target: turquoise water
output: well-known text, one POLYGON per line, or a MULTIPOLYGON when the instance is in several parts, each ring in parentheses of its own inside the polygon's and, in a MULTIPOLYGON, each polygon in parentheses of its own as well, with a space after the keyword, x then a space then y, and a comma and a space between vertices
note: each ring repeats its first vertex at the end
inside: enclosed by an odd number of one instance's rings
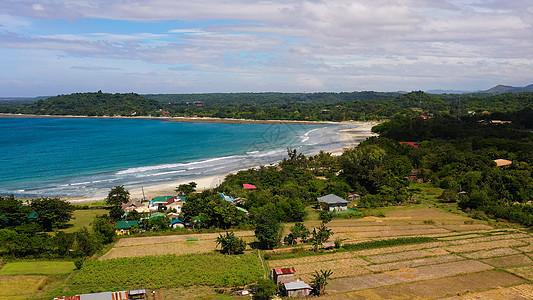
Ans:
POLYGON ((160 184, 165 182, 182 181, 191 178, 221 174, 244 168, 277 162, 286 156, 286 147, 295 148, 306 154, 341 148, 339 137, 335 132, 345 127, 333 125, 233 124, 183 123, 160 120, 128 119, 29 118, 0 118, 0 194, 13 194, 23 196, 46 196, 77 197, 105 195, 111 186, 122 185, 131 188, 160 184))

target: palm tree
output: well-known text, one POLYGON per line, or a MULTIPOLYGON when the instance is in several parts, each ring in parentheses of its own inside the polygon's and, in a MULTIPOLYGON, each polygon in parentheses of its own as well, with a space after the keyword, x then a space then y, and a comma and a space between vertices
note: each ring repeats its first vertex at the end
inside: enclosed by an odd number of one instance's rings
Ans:
POLYGON ((321 269, 320 272, 316 271, 311 282, 312 283, 314 287, 314 291, 316 295, 323 295, 325 291, 325 288, 328 283, 327 281, 328 281, 330 277, 333 273, 330 269, 325 271, 321 269))

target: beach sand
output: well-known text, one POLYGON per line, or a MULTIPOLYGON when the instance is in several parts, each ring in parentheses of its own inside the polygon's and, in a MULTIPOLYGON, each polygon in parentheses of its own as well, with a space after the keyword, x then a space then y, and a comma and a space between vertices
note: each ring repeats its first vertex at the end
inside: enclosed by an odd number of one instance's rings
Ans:
MULTIPOLYGON (((190 179, 183 181, 177 181, 141 188, 128 189, 126 185, 125 187, 130 193, 130 197, 137 200, 146 199, 148 200, 158 196, 176 195, 175 189, 181 184, 186 184, 192 181, 197 183, 197 191, 215 188, 222 183, 227 175, 239 172, 234 170, 234 172, 212 176, 207 176, 190 179)), ((328 151, 335 156, 340 156, 345 150, 356 146, 361 142, 368 138, 376 135, 371 132, 371 128, 380 123, 376 122, 364 122, 350 121, 348 122, 334 123, 339 124, 353 125, 354 128, 339 130, 340 138, 342 142, 346 145, 344 148, 328 151)), ((105 197, 99 196, 101 197, 93 197, 66 199, 73 204, 85 204, 93 202, 104 201, 105 197)))

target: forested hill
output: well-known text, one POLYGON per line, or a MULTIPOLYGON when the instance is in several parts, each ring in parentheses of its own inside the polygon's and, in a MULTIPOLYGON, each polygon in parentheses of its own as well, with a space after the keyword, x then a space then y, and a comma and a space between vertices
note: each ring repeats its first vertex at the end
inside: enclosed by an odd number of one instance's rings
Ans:
POLYGON ((335 104, 350 101, 385 99, 392 99, 400 95, 402 92, 384 92, 363 91, 359 92, 347 92, 335 93, 331 92, 313 93, 277 93, 273 92, 261 93, 216 93, 194 94, 146 94, 145 97, 166 103, 183 104, 200 103, 205 106, 225 106, 230 105, 235 106, 246 105, 244 106, 255 105, 281 105, 289 103, 315 104, 319 103, 324 104, 335 104))
POLYGON ((1 112, 45 115, 85 115, 89 116, 118 115, 149 115, 162 108, 163 106, 160 102, 146 98, 135 93, 123 94, 118 94, 103 93, 101 91, 92 93, 78 93, 67 95, 61 95, 37 101, 28 105, 2 107, 1 112))
POLYGON ((56 96, 29 104, 0 104, 0 113, 15 113, 28 114, 110 116, 116 115, 127 116, 148 116, 209 117, 264 120, 270 119, 283 120, 334 121, 359 120, 363 121, 388 119, 397 114, 412 117, 422 115, 438 115, 447 114, 457 116, 475 115, 479 119, 492 118, 486 114, 498 112, 503 113, 493 118, 504 120, 508 113, 528 108, 533 108, 533 92, 524 92, 516 94, 483 95, 436 95, 417 91, 403 94, 370 92, 336 93, 238 93, 212 94, 184 94, 180 95, 168 94, 142 96, 137 94, 111 94, 99 92, 95 93, 80 93, 56 96))

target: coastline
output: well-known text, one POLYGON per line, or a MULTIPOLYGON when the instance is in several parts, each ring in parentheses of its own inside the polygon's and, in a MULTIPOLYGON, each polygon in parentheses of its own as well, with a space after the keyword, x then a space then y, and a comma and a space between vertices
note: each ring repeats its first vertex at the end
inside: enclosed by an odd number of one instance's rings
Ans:
POLYGON ((24 114, 12 114, 0 113, 0 118, 63 118, 86 119, 146 119, 161 120, 173 122, 198 123, 211 123, 234 124, 293 124, 306 125, 329 124, 343 124, 343 122, 313 121, 287 120, 264 120, 244 119, 224 118, 202 117, 173 117, 137 116, 89 116, 67 115, 46 115, 24 114))
MULTIPOLYGON (((131 199, 141 200, 142 198, 149 200, 157 196, 161 196, 174 195, 178 185, 182 184, 186 184, 193 181, 197 183, 197 191, 201 191, 215 188, 223 182, 226 176, 242 170, 237 170, 228 173, 210 176, 202 176, 182 181, 174 181, 156 185, 139 188, 128 189, 131 199)), ((334 156, 341 156, 345 149, 351 148, 356 146, 361 142, 370 137, 377 136, 371 132, 371 128, 380 122, 345 121, 347 122, 333 122, 337 124, 354 125, 354 128, 342 129, 338 131, 342 143, 344 143, 345 147, 327 152, 334 156)), ((63 199, 73 204, 81 205, 93 202, 103 201, 105 196, 94 197, 74 198, 63 199)), ((249 169, 250 168, 242 169, 243 170, 249 169)), ((318 154, 318 152, 313 154, 318 154)))

